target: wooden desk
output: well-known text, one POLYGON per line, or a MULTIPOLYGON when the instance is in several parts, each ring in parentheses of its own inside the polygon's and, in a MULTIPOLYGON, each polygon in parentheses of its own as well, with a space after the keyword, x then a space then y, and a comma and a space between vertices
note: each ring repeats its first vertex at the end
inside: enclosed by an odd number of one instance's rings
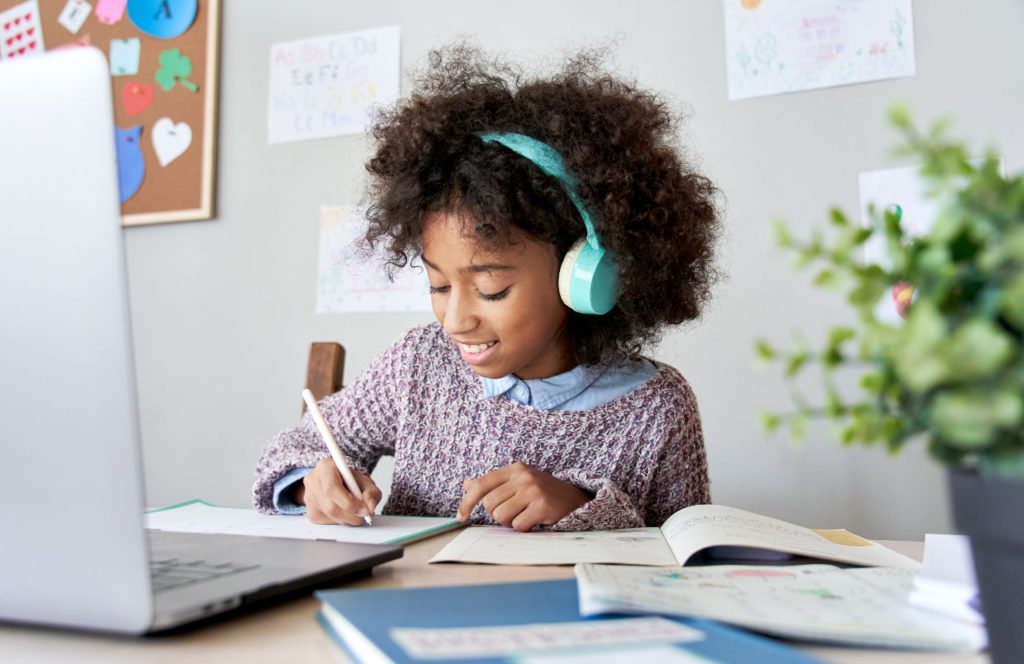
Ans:
MULTIPOLYGON (((317 624, 314 617, 319 605, 310 595, 280 605, 174 636, 139 639, 116 638, 5 625, 0 627, 0 662, 174 662, 242 662, 253 664, 265 662, 340 663, 349 661, 317 624)), ((568 578, 572 576, 572 567, 527 567, 449 564, 426 565, 426 561, 457 533, 448 533, 408 546, 404 558, 376 567, 374 575, 343 586, 356 588, 385 587, 412 587, 568 578)), ((945 655, 872 650, 798 646, 800 649, 827 661, 858 664, 891 662, 897 664, 983 664, 989 662, 986 655, 945 655)), ((919 542, 884 542, 894 549, 920 559, 923 544, 919 542)))

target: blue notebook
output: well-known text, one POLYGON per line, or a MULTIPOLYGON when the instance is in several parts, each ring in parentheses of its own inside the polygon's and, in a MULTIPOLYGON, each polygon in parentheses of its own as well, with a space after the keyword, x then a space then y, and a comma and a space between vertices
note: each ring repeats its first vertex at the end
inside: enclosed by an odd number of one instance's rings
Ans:
POLYGON ((464 664, 536 661, 534 657, 567 653, 586 661, 588 653, 605 655, 621 653, 625 657, 650 662, 678 650, 678 662, 693 654, 707 662, 776 664, 789 663, 802 664, 820 661, 779 643, 710 621, 669 617, 605 616, 584 619, 579 615, 576 580, 568 580, 406 589, 342 590, 316 591, 316 597, 323 603, 318 622, 355 662, 420 662, 464 664), (467 639, 465 633, 422 632, 417 630, 519 626, 530 625, 530 634, 511 636, 503 630, 485 631, 467 639), (501 646, 512 642, 531 644, 503 652, 473 653, 472 648, 484 644, 485 650, 496 642, 501 646), (468 651, 447 654, 435 652, 426 660, 420 647, 433 647, 442 642, 448 648, 470 647, 468 651), (601 640, 635 632, 650 635, 651 640, 628 643, 601 640), (587 644, 565 645, 579 634, 587 644), (643 630, 636 622, 627 629, 622 621, 642 620, 643 630))

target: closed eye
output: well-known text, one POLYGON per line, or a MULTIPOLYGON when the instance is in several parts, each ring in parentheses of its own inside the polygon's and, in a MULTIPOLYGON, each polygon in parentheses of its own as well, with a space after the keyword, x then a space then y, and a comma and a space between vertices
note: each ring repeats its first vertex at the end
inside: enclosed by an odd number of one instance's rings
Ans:
POLYGON ((437 287, 430 285, 429 290, 430 294, 435 294, 448 292, 450 290, 450 286, 445 286, 437 287))
POLYGON ((503 299, 508 293, 511 287, 509 287, 499 292, 491 294, 480 292, 479 295, 481 299, 488 301, 495 301, 503 299))

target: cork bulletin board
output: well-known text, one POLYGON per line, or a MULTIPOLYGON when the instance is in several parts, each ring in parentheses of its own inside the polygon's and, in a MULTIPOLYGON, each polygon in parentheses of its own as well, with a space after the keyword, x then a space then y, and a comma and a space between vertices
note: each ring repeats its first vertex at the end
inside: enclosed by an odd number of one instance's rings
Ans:
POLYGON ((209 219, 213 217, 219 25, 219 0, 0 0, 0 67, 6 60, 56 48, 89 45, 102 51, 110 62, 123 225, 131 225, 209 219))

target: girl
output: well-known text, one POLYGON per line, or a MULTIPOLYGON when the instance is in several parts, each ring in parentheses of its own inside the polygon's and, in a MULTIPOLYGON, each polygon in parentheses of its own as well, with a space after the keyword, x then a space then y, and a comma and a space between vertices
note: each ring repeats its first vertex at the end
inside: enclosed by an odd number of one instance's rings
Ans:
POLYGON ((672 145, 677 121, 659 98, 602 72, 597 54, 578 55, 554 78, 528 79, 508 64, 489 62, 474 48, 458 45, 431 54, 430 65, 413 94, 378 119, 373 131, 378 146, 366 166, 371 178, 368 243, 387 247, 391 270, 419 260, 427 272, 436 324, 416 327, 380 355, 354 383, 322 401, 321 408, 358 479, 362 496, 349 494, 308 414, 298 428, 281 433, 263 449, 252 496, 260 512, 306 513, 313 522, 358 525, 382 498, 369 474, 383 454, 395 456, 393 484, 384 514, 455 515, 461 520, 527 529, 577 530, 656 526, 680 508, 710 500, 701 426, 694 394, 677 370, 639 355, 666 325, 697 319, 716 276, 711 259, 719 225, 713 184, 691 168, 672 145))

